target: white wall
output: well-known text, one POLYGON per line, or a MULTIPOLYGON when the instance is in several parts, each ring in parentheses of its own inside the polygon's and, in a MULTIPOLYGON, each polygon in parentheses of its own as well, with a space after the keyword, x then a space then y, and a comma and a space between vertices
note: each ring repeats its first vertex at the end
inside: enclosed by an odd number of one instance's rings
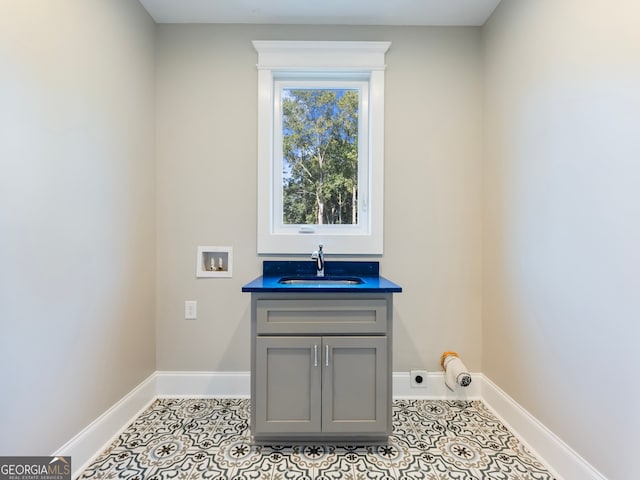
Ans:
POLYGON ((155 370, 154 311, 155 243, 154 173, 153 160, 154 24, 138 3, 127 0, 24 0, 0 2, 0 392, 0 455, 49 455, 155 370))
POLYGON ((640 326, 640 187, 640 54, 640 8, 635 1, 571 0, 503 1, 484 29, 486 114, 484 302, 483 317, 483 372, 610 479, 629 479, 637 470, 637 450, 640 445, 640 421, 635 409, 640 392, 638 380, 640 326))
POLYGON ((244 371, 249 370, 249 294, 241 294, 241 286, 260 274, 262 259, 256 255, 256 172, 257 56, 251 40, 387 40, 393 43, 386 57, 385 208, 385 254, 380 260, 382 273, 402 285, 405 291, 395 298, 394 371, 420 367, 436 370, 442 350, 458 350, 473 371, 480 371, 481 259, 481 150, 482 82, 480 31, 476 28, 314 27, 308 26, 159 25, 157 49, 157 164, 158 172, 157 365, 159 370, 244 371), (195 279, 195 254, 197 245, 228 245, 234 247, 234 266, 232 279, 195 279), (184 321, 184 301, 198 299, 198 321, 184 321))

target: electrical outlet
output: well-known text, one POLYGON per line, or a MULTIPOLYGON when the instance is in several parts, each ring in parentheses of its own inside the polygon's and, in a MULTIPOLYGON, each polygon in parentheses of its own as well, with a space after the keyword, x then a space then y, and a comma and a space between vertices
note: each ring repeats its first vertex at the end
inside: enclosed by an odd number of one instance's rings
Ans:
POLYGON ((428 372, 425 370, 410 370, 410 384, 412 388, 427 388, 427 378, 428 372))
POLYGON ((185 319, 189 320, 193 320, 197 319, 197 301, 185 301, 185 319))

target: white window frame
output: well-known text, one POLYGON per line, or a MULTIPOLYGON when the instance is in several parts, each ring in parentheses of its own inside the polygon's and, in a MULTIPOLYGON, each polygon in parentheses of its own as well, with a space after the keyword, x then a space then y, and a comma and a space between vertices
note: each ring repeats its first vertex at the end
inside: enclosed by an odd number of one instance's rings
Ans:
POLYGON ((384 128, 384 56, 391 42, 316 42, 254 41, 253 44, 258 53, 258 230, 258 254, 310 254, 321 243, 328 254, 356 254, 379 255, 383 254, 384 128), (302 82, 317 81, 320 86, 323 82, 342 81, 366 82, 366 98, 360 99, 366 118, 361 120, 359 128, 366 125, 359 133, 359 154, 367 155, 359 163, 359 225, 314 225, 306 226, 282 224, 282 155, 281 139, 277 139, 277 131, 281 136, 281 123, 278 88, 292 79, 302 82))

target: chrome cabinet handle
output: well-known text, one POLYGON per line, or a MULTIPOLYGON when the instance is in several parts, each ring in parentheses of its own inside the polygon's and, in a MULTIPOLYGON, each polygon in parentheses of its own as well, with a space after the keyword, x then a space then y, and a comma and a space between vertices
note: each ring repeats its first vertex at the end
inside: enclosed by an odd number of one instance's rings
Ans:
POLYGON ((325 348, 325 366, 328 367, 329 365, 329 345, 326 345, 325 348))
POLYGON ((317 367, 318 365, 318 345, 314 345, 314 367, 317 367))

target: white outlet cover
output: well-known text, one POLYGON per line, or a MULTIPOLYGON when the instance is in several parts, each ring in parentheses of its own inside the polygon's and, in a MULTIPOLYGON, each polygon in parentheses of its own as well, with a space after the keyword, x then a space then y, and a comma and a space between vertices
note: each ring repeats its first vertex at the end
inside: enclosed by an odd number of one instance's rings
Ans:
POLYGON ((412 388, 427 388, 427 382, 428 372, 425 370, 410 370, 410 384, 412 388))
POLYGON ((197 319, 197 301, 185 301, 185 319, 189 320, 193 320, 197 319))

